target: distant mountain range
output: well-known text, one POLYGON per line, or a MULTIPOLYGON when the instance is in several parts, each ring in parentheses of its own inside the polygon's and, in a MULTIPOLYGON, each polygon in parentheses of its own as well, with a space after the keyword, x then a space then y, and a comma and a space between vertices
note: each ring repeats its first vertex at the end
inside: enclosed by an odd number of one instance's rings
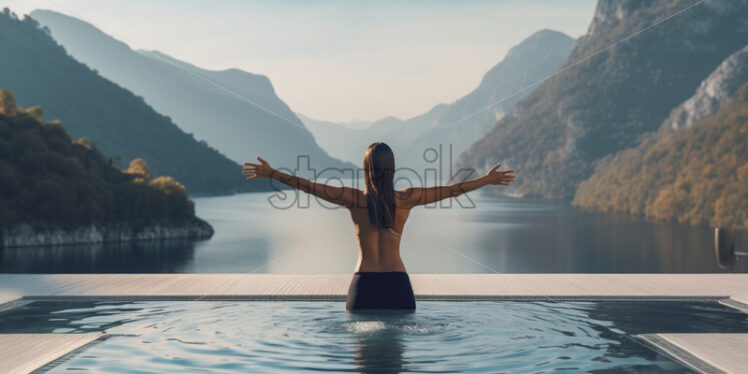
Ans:
MULTIPOLYGON (((339 127, 344 129, 359 130, 363 130, 378 121, 368 121, 358 120, 347 122, 336 122, 312 119, 302 114, 297 112, 296 115, 309 130, 315 135, 315 139, 319 140, 316 135, 315 130, 310 127, 310 125, 314 127, 319 127, 323 129, 330 128, 337 128, 339 127)), ((402 123, 402 120, 392 117, 387 117, 387 119, 391 119, 402 123)))
POLYGON ((597 162, 622 150, 637 146, 646 134, 658 130, 671 111, 690 97, 709 74, 729 56, 748 42, 748 1, 710 0, 699 2, 688 0, 669 0, 654 2, 630 1, 600 1, 587 33, 578 40, 563 67, 564 71, 545 82, 514 108, 511 114, 503 117, 488 134, 466 151, 458 165, 484 170, 498 160, 517 170, 518 178, 514 186, 504 191, 521 195, 572 199, 579 183, 591 176, 597 162))
POLYGON ((7 11, 0 15, 0 88, 9 88, 15 93, 20 106, 29 107, 40 105, 44 108, 44 117, 49 120, 59 119, 73 138, 85 137, 91 140, 96 148, 125 169, 133 158, 143 158, 151 167, 154 176, 165 175, 172 176, 187 187, 187 192, 193 194, 219 194, 270 188, 266 182, 248 183, 240 173, 240 166, 206 144, 185 133, 171 120, 155 111, 139 97, 106 79, 68 55, 65 50, 30 17, 20 21, 7 11))
POLYGON ((0 22, 0 42, 11 54, 0 54, 0 86, 13 88, 26 106, 41 104, 53 118, 61 118, 74 136, 88 136, 109 156, 144 157, 157 171, 176 176, 192 189, 226 189, 217 177, 239 166, 229 161, 197 160, 221 156, 206 144, 217 147, 239 162, 263 154, 276 166, 294 167, 296 154, 310 155, 314 168, 362 163, 363 151, 371 142, 384 141, 393 147, 399 167, 422 168, 435 166, 423 158, 425 149, 442 147, 445 155, 451 146, 452 159, 441 159, 441 165, 484 170, 498 161, 518 172, 515 185, 495 191, 517 195, 568 199, 585 208, 626 212, 692 223, 748 227, 748 198, 745 194, 748 172, 748 0, 666 0, 655 2, 600 0, 587 33, 576 41, 561 33, 542 29, 511 49, 504 59, 488 72, 475 90, 451 104, 438 104, 422 115, 403 120, 392 117, 373 122, 339 124, 297 116, 276 96, 268 78, 238 70, 208 71, 156 52, 135 51, 83 21, 48 11, 32 12, 72 54, 102 74, 138 94, 204 143, 185 135, 166 117, 159 116, 142 101, 74 62, 30 21, 0 22), (217 164, 221 170, 209 170, 214 179, 196 178, 174 164, 174 159, 195 148, 190 160, 203 170, 217 164), (20 24, 37 32, 16 37, 20 24), (183 142, 171 145, 168 133, 183 142), (200 187, 208 179, 215 184, 200 187))
POLYGON ((399 165, 419 169, 430 164, 423 159, 423 151, 443 145, 444 152, 451 145, 454 158, 487 133, 497 120, 512 109, 514 105, 528 95, 541 80, 554 73, 565 60, 573 45, 573 39, 562 33, 550 30, 542 30, 532 35, 510 50, 504 59, 487 72, 476 89, 451 104, 440 104, 423 114, 404 121, 391 117, 373 123, 363 130, 353 130, 346 126, 337 126, 333 123, 303 119, 321 145, 333 155, 360 165, 364 148, 374 141, 385 141, 394 149, 399 165))
POLYGON ((365 149, 372 143, 376 141, 380 141, 392 133, 402 125, 404 121, 394 117, 387 117, 383 119, 354 127, 347 124, 341 124, 328 121, 315 120, 300 114, 296 114, 304 124, 313 134, 319 145, 329 152, 332 156, 355 164, 361 167, 365 149))
POLYGON ((315 143, 313 136, 283 101, 276 96, 274 89, 267 77, 235 69, 210 71, 173 58, 157 51, 135 51, 125 44, 104 33, 92 25, 75 18, 47 10, 35 10, 31 16, 50 29, 52 35, 72 56, 96 70, 102 75, 140 96, 158 111, 170 117, 185 131, 215 147, 235 162, 254 160, 257 155, 263 156, 275 167, 295 168, 297 155, 308 155, 314 168, 343 167, 344 163, 331 157, 315 143))

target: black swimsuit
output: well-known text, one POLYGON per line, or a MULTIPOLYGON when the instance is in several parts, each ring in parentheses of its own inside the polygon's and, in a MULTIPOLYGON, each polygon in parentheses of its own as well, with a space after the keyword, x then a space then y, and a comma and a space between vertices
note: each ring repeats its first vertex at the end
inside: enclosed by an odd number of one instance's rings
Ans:
POLYGON ((346 309, 350 311, 379 310, 403 310, 412 311, 416 309, 415 299, 411 284, 407 272, 396 271, 394 272, 355 272, 347 296, 346 309))
MULTIPOLYGON (((393 310, 414 311, 416 307, 414 295, 408 274, 402 271, 394 271, 390 272, 355 272, 347 294, 346 309, 350 311, 383 310, 393 310)), ((400 233, 388 227, 387 232, 399 237, 400 233)))

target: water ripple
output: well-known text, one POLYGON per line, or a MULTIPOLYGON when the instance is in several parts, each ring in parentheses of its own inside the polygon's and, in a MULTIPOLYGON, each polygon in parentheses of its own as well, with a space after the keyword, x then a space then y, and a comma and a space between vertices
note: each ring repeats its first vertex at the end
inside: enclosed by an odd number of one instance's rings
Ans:
MULTIPOLYGON (((106 329, 113 337, 65 362, 53 371, 86 370, 93 372, 126 372, 136 368, 146 372, 170 373, 193 372, 290 372, 294 371, 451 373, 456 372, 528 372, 539 373, 559 371, 641 371, 680 372, 686 369, 614 332, 613 310, 594 303, 577 302, 561 303, 537 302, 421 302, 415 314, 351 314, 344 312, 342 303, 330 302, 140 302, 72 305, 47 313, 47 323, 52 323, 58 332, 76 332, 106 329)), ((696 306, 690 309, 697 314, 714 316, 714 308, 696 306)))

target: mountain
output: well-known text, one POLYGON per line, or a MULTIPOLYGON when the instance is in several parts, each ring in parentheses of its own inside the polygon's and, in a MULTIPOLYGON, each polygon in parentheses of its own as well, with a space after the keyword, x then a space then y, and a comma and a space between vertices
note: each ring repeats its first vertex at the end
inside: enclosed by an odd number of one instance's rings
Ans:
POLYGON ((0 206, 0 248, 7 246, 50 244, 67 244, 77 242, 117 241, 174 237, 206 238, 213 234, 213 227, 195 216, 194 206, 185 193, 185 188, 171 177, 151 178, 148 166, 142 159, 135 160, 127 171, 123 171, 114 165, 85 141, 73 141, 60 123, 42 123, 42 107, 23 108, 16 106, 12 91, 2 90, 0 94, 0 206))
POLYGON ((277 97, 271 83, 267 77, 253 74, 236 69, 217 71, 206 70, 155 51, 134 51, 127 45, 104 33, 92 25, 72 17, 46 10, 35 10, 31 16, 50 29, 53 37, 65 47, 72 56, 96 70, 102 75, 141 96, 159 112, 169 116, 184 130, 217 148, 228 157, 237 162, 253 160, 260 154, 275 167, 295 168, 297 155, 309 156, 313 167, 320 168, 346 166, 343 162, 330 157, 316 144, 312 135, 284 102, 277 97))
POLYGON ((397 126, 403 123, 403 120, 393 117, 389 117, 369 123, 342 124, 328 121, 323 121, 315 120, 297 113, 297 116, 312 133, 318 144, 332 156, 355 164, 361 166, 364 158, 364 151, 373 141, 370 139, 378 139, 392 131, 397 126))
POLYGON ((496 121, 505 115, 520 101, 526 97, 539 82, 556 72, 566 59, 574 43, 572 38, 560 32, 549 30, 542 30, 533 34, 509 50, 504 59, 488 71, 477 88, 450 105, 434 126, 420 140, 420 146, 415 147, 417 152, 423 152, 424 147, 432 147, 439 144, 452 144, 456 156, 463 152, 470 145, 482 137, 495 125, 496 121))
POLYGON ((483 169, 499 160, 519 174, 515 186, 504 191, 521 195, 572 199, 579 183, 591 175, 597 161, 625 149, 637 146, 645 134, 657 130, 675 107, 692 95, 702 81, 724 60, 748 41, 748 1, 708 0, 701 2, 686 0, 669 0, 656 2, 632 1, 600 1, 587 33, 577 41, 561 72, 544 83, 515 107, 511 114, 501 119, 491 131, 461 156, 458 166, 483 169))
POLYGON ((365 125, 359 124, 352 126, 348 124, 340 124, 328 121, 315 120, 299 114, 296 114, 304 124, 313 134, 318 144, 332 156, 355 164, 361 166, 365 149, 373 142, 379 141, 385 137, 405 121, 394 117, 389 117, 369 123, 365 125))
POLYGON ((642 214, 655 219, 675 220, 695 224, 748 228, 748 127, 748 80, 744 79, 742 86, 735 95, 713 114, 694 121, 690 126, 675 131, 666 126, 661 133, 650 136, 637 147, 620 153, 600 165, 589 179, 581 183, 574 199, 574 205, 602 210, 642 214))
POLYGON ((671 112, 669 117, 663 125, 676 130, 685 127, 690 127, 693 123, 714 113, 730 98, 734 96, 742 85, 748 81, 748 43, 743 48, 732 54, 726 60, 700 84, 695 94, 671 112))
POLYGON ((335 122, 320 120, 313 119, 304 115, 300 113, 294 113, 310 131, 315 135, 315 131, 310 127, 320 127, 326 129, 330 127, 335 128, 340 127, 340 128, 356 130, 362 130, 368 127, 376 121, 369 121, 357 120, 346 122, 337 123, 335 122))
POLYGON ((518 102, 529 94, 531 89, 541 80, 554 73, 565 60, 573 44, 573 39, 562 33, 550 30, 540 30, 509 50, 504 59, 486 73, 478 86, 473 91, 451 104, 440 104, 425 113, 402 122, 391 117, 374 123, 360 131, 350 131, 328 124, 324 126, 309 125, 317 140, 339 158, 360 163, 364 147, 376 141, 385 141, 394 149, 399 165, 420 169, 429 165, 423 158, 424 150, 442 145, 446 148, 451 145, 455 157, 486 134, 494 124, 518 102))
POLYGON ((61 120, 74 138, 85 137, 93 141, 95 147, 125 169, 132 159, 143 158, 150 164, 154 175, 171 175, 186 186, 190 194, 214 194, 263 189, 268 189, 267 183, 248 183, 241 175, 239 166, 206 144, 183 132, 168 118, 156 112, 139 97, 100 76, 95 72, 72 58, 31 18, 19 20, 7 10, 0 17, 0 88, 9 88, 18 96, 18 105, 26 107, 42 105, 47 118, 61 120))

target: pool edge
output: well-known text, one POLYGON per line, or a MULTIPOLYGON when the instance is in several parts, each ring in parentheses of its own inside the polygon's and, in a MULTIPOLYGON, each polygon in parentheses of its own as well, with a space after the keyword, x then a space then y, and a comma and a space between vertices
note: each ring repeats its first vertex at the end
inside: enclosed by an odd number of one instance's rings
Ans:
MULTIPOLYGON (((278 301, 293 301, 314 302, 323 301, 346 302, 346 295, 308 295, 304 294, 290 295, 256 295, 246 294, 244 295, 60 295, 44 296, 40 295, 26 296, 0 306, 0 312, 11 309, 2 309, 3 305, 16 303, 20 306, 30 302, 39 301, 121 301, 125 302, 138 301, 278 301)), ((742 309, 738 305, 746 305, 734 301, 728 296, 709 296, 635 295, 628 296, 578 295, 545 296, 539 295, 416 295, 416 300, 420 302, 442 301, 449 302, 504 301, 545 301, 550 302, 587 301, 592 302, 599 301, 620 302, 633 301, 708 302, 718 302, 737 309, 742 309)))
POLYGON ((701 373, 725 373, 725 372, 713 366, 694 354, 670 342, 663 338, 658 334, 642 334, 633 336, 635 338, 643 342, 647 346, 656 351, 669 357, 691 369, 701 373))
POLYGON ((0 370, 9 373, 32 373, 37 372, 50 363, 80 349, 85 347, 91 343, 108 336, 108 334, 99 332, 100 333, 66 334, 0 334, 0 346, 4 354, 0 364, 0 370))

